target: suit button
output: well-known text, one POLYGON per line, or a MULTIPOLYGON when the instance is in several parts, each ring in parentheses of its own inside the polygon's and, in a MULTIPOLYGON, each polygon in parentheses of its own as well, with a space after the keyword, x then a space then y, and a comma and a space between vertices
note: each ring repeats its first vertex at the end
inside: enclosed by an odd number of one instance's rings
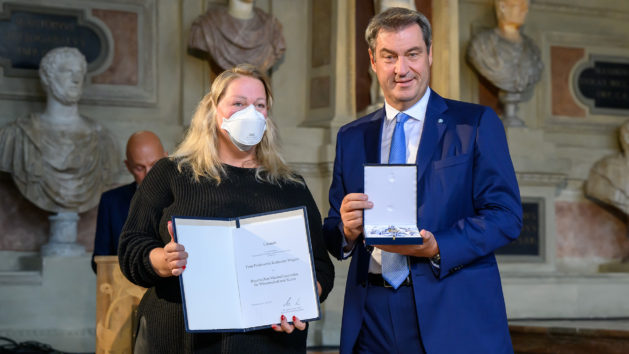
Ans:
POLYGON ((366 281, 363 281, 359 284, 363 287, 366 287, 366 281))
POLYGON ((456 266, 452 268, 451 268, 449 272, 452 273, 456 272, 457 271, 458 271, 464 267, 461 265, 457 265, 459 266, 456 266))

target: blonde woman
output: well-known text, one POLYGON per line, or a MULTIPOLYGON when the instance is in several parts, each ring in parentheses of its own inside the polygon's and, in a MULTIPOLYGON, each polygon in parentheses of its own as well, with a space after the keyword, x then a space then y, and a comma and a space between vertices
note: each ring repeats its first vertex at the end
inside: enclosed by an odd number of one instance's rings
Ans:
POLYGON ((306 323, 278 314, 278 324, 272 328, 244 333, 189 333, 185 332, 178 276, 185 270, 187 255, 183 246, 171 241, 172 228, 169 222, 172 215, 227 218, 260 213, 306 205, 320 301, 326 298, 333 285, 334 270, 321 236, 321 218, 316 205, 302 178, 291 171, 278 152, 276 129, 269 114, 273 102, 270 87, 264 75, 250 65, 240 65, 220 74, 213 83, 210 91, 199 104, 186 137, 172 156, 158 161, 146 177, 133 199, 129 215, 120 239, 119 256, 121 268, 126 277, 136 284, 149 288, 138 308, 139 327, 134 353, 282 353, 306 352, 306 323))

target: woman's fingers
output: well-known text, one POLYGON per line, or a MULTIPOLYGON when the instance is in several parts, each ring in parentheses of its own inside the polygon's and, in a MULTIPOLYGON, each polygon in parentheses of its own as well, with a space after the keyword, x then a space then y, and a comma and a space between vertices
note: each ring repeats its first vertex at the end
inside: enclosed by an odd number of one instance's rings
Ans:
POLYGON ((295 328, 301 331, 305 330, 306 326, 306 323, 301 321, 295 316, 292 317, 293 321, 293 324, 295 328))
POLYGON ((287 319, 285 315, 282 315, 281 317, 281 321, 280 325, 282 329, 284 332, 289 334, 293 332, 294 328, 294 326, 288 323, 287 319))
POLYGON ((174 242, 174 233, 172 223, 172 221, 168 221, 167 226, 167 228, 171 238, 171 242, 175 243, 174 242))
POLYGON ((281 321, 279 325, 275 324, 271 326, 274 331, 279 332, 283 332, 288 334, 292 333, 296 329, 302 331, 306 329, 306 323, 301 321, 295 316, 292 317, 293 324, 289 323, 285 315, 281 315, 281 321))

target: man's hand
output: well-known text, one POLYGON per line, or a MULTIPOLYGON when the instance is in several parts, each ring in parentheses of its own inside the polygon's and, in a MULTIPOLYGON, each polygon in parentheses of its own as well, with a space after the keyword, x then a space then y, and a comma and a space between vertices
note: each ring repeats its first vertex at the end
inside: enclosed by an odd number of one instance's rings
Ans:
POLYGON ((348 245, 353 247, 354 242, 363 231, 363 209, 369 209, 373 207, 373 203, 369 201, 366 194, 358 193, 350 193, 345 196, 342 202, 340 209, 341 218, 343 223, 343 229, 348 245))
POLYGON ((429 258, 434 256, 439 253, 439 248, 433 234, 429 231, 423 229, 419 232, 423 239, 423 244, 419 245, 376 245, 374 246, 384 251, 394 253, 398 253, 403 255, 419 257, 424 257, 429 258))

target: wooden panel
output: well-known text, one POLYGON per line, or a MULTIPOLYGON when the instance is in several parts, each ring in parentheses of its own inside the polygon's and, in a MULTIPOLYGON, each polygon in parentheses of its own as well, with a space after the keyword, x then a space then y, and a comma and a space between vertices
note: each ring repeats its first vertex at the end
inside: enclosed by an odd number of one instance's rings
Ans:
POLYGON ((515 353, 544 353, 553 354, 557 353, 588 354, 594 353, 601 354, 614 354, 629 353, 629 332, 626 331, 614 330, 572 328, 554 328, 510 325, 510 330, 515 353))
POLYGON ((97 267, 96 321, 96 354, 105 353, 117 354, 132 353, 133 334, 135 311, 146 289, 133 284, 126 279, 120 270, 117 256, 96 256, 95 260, 97 267))

